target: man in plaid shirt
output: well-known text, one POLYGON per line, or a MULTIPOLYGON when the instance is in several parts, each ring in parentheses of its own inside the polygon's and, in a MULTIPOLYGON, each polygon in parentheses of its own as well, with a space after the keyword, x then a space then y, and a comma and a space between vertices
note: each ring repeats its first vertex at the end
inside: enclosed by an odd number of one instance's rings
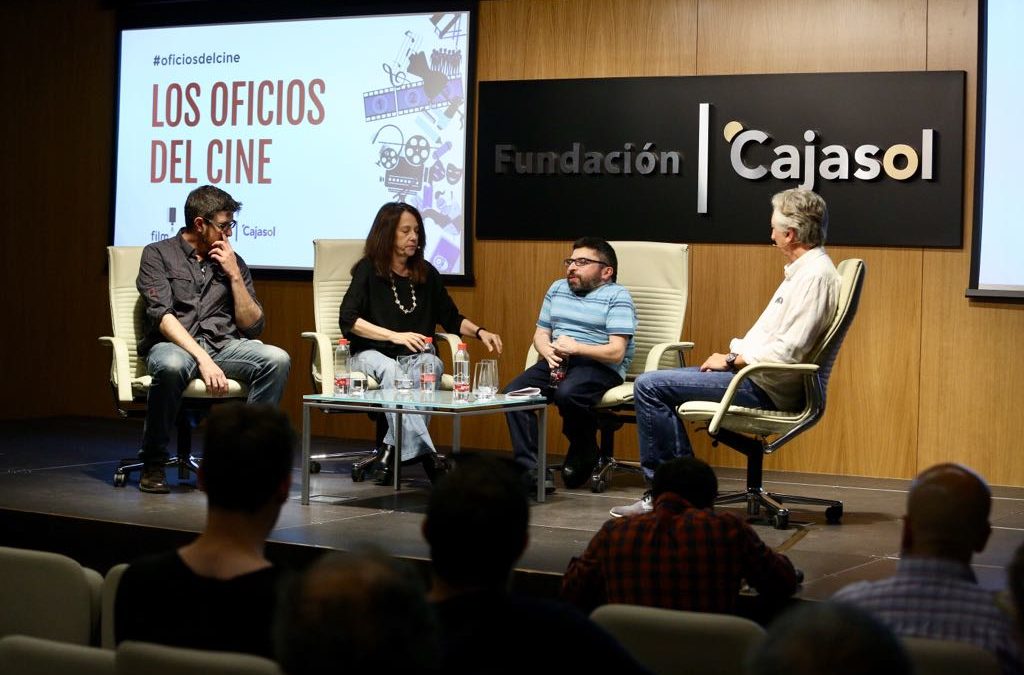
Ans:
POLYGON ((562 597, 587 613, 603 603, 623 603, 675 609, 735 614, 743 580, 767 598, 782 599, 794 594, 798 584, 797 572, 788 558, 769 549, 743 518, 729 512, 717 513, 712 509, 717 490, 717 478, 709 465, 693 456, 674 459, 659 465, 653 479, 653 511, 608 521, 594 537, 582 556, 572 560, 563 579, 562 597))

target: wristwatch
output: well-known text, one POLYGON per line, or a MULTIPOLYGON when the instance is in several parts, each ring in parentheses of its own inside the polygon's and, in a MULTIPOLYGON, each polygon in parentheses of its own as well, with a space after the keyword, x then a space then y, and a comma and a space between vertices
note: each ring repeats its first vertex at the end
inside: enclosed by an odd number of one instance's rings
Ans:
POLYGON ((725 361, 727 366, 730 370, 735 372, 736 368, 735 365, 735 361, 738 355, 737 353, 731 352, 725 356, 725 361))

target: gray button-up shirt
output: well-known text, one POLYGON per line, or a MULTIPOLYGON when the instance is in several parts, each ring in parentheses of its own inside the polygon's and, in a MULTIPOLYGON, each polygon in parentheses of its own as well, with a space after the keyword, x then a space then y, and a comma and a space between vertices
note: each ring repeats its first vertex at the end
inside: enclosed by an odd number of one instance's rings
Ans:
MULTIPOLYGON (((159 328, 163 315, 173 313, 190 335, 206 348, 217 351, 229 341, 240 337, 255 338, 261 334, 264 326, 263 315, 251 326, 241 330, 235 323, 233 297, 230 280, 217 262, 210 259, 199 260, 194 247, 183 238, 183 227, 175 237, 147 245, 143 251, 137 284, 146 306, 147 332, 137 350, 143 357, 155 343, 166 341, 159 328)), ((247 290, 257 303, 250 272, 244 260, 235 254, 247 290)))

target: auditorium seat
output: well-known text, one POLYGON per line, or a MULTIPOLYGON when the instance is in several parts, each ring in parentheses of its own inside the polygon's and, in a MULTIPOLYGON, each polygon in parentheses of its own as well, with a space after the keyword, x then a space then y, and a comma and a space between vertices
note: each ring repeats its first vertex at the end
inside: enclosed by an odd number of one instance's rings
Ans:
POLYGON ((20 635, 10 635, 0 639, 0 673, 6 675, 115 675, 115 655, 113 651, 94 647, 20 635))
MULTIPOLYGON (((118 675, 181 675, 185 673, 200 673, 204 675, 282 675, 282 671, 275 661, 254 655, 173 647, 129 640, 122 643, 116 650, 116 671, 118 675)), ((338 654, 338 662, 343 670, 344 654, 338 654)))
POLYGON ((918 638, 901 638, 913 664, 915 675, 999 675, 1001 671, 997 657, 992 653, 972 644, 947 640, 937 640, 918 638))
POLYGON ((591 615, 591 619, 615 637, 637 661, 657 675, 673 675, 683 672, 705 675, 744 675, 746 655, 764 639, 765 631, 757 624, 747 619, 730 615, 685 611, 624 604, 608 604, 597 608, 591 615))
POLYGON ((0 636, 16 634, 82 645, 97 644, 100 615, 100 597, 102 578, 97 571, 84 567, 69 557, 54 553, 14 548, 0 547, 0 636))

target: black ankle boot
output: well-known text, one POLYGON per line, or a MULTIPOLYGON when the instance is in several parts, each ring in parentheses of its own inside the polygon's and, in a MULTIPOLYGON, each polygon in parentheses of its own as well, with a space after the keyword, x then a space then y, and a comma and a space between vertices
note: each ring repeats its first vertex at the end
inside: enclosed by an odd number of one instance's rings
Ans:
POLYGON ((379 469, 379 473, 375 483, 378 485, 391 485, 393 482, 394 471, 393 467, 394 455, 394 447, 390 445, 385 445, 380 457, 378 465, 379 469))
POLYGON ((423 464, 424 470, 431 484, 433 485, 443 478, 450 470, 450 464, 446 457, 435 452, 432 452, 423 456, 423 464))

